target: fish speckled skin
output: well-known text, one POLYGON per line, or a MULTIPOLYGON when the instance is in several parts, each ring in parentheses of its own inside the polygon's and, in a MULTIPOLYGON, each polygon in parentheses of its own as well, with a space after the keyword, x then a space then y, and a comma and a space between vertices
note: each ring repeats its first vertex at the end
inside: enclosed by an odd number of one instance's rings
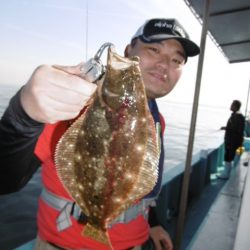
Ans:
POLYGON ((97 90, 91 99, 86 111, 73 123, 60 140, 58 144, 55 157, 58 174, 66 189, 88 217, 88 222, 84 229, 84 234, 104 242, 108 243, 104 235, 107 230, 108 225, 137 200, 143 197, 150 192, 156 183, 158 172, 159 147, 153 119, 148 109, 147 99, 139 67, 138 58, 125 58, 118 55, 113 50, 109 48, 106 73, 98 85, 97 90))

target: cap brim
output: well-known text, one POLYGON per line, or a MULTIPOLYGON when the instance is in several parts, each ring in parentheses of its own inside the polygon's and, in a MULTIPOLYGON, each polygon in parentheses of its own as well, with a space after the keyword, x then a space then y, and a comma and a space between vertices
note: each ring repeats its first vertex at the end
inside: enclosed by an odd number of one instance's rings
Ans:
POLYGON ((188 39, 177 36, 165 35, 160 37, 154 38, 146 38, 143 36, 139 36, 140 40, 146 43, 160 42, 161 41, 171 39, 175 39, 179 41, 183 47, 187 57, 192 57, 197 55, 200 53, 200 49, 195 43, 188 39))

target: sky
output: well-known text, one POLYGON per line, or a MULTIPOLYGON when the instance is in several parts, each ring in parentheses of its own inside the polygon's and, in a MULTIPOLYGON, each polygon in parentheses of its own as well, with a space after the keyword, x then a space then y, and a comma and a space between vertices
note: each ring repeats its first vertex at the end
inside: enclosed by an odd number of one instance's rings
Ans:
MULTIPOLYGON (((116 45, 116 50, 122 55, 124 49, 137 29, 146 19, 158 17, 176 18, 185 28, 193 41, 200 45, 201 26, 183 0, 112 0, 108 1, 100 0, 9 0, 0 2, 0 30, 1 34, 0 51, 0 84, 24 85, 36 67, 42 64, 51 64, 74 65, 93 56, 102 44, 106 42, 111 42, 116 45)), ((245 113, 245 107, 247 100, 248 87, 250 79, 250 63, 244 63, 230 64, 208 37, 207 41, 199 102, 204 105, 223 107, 229 107, 233 99, 238 99, 242 101, 242 112, 245 113)), ((189 58, 181 78, 175 89, 168 96, 163 98, 162 101, 192 103, 193 99, 197 72, 198 57, 189 58)))

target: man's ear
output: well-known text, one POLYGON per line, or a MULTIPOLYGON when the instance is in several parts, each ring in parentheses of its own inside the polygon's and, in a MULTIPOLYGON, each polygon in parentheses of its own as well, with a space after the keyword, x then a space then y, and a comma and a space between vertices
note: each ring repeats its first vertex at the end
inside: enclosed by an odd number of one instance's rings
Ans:
POLYGON ((124 52, 125 57, 129 57, 130 55, 131 49, 131 45, 127 45, 124 52))

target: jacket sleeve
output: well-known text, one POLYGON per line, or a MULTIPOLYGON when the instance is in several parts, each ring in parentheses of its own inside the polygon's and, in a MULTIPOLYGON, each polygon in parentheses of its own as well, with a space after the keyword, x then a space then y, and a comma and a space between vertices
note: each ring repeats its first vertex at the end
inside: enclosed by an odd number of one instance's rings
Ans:
POLYGON ((31 119, 23 110, 20 103, 20 89, 15 96, 11 99, 9 104, 0 121, 0 194, 6 194, 18 191, 20 189, 28 182, 40 165, 38 158, 34 155, 34 151, 37 140, 43 129, 44 125, 31 119))
POLYGON ((151 228, 152 227, 159 226, 160 224, 157 216, 156 207, 150 207, 149 213, 148 222, 151 228))

